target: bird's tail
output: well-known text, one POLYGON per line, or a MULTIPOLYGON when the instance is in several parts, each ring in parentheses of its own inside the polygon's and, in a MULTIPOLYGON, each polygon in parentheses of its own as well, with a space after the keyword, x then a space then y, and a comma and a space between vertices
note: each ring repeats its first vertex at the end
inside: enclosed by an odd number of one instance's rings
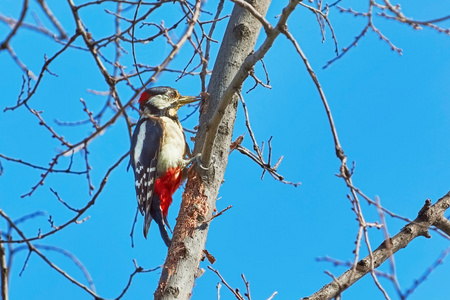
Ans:
POLYGON ((168 233, 166 229, 166 224, 167 220, 163 215, 160 205, 160 200, 157 194, 153 194, 150 212, 145 211, 144 232, 144 236, 146 237, 148 233, 150 226, 152 220, 154 220, 158 225, 160 232, 160 234, 165 243, 167 247, 170 247, 171 241, 168 233))

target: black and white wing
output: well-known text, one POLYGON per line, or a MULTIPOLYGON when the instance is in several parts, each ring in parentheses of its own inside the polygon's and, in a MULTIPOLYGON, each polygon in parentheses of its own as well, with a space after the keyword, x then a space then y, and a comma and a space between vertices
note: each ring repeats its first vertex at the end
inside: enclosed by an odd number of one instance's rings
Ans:
POLYGON ((138 206, 141 214, 145 215, 144 228, 144 235, 146 238, 153 217, 156 222, 160 221, 162 217, 162 213, 160 208, 159 197, 154 197, 153 193, 156 176, 157 161, 162 137, 162 128, 160 123, 155 119, 151 119, 147 117, 142 117, 137 124, 131 141, 130 161, 134 171, 135 177, 135 184, 138 206))

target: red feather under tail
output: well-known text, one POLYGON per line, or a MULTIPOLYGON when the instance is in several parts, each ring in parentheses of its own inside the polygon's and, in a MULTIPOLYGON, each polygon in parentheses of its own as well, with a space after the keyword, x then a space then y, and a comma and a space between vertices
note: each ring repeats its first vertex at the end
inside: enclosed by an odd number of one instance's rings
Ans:
POLYGON ((164 217, 167 217, 169 207, 172 202, 172 196, 178 188, 180 186, 182 177, 182 172, 181 168, 177 167, 178 168, 169 168, 166 173, 162 176, 156 179, 154 191, 159 197, 161 202, 160 206, 164 217))

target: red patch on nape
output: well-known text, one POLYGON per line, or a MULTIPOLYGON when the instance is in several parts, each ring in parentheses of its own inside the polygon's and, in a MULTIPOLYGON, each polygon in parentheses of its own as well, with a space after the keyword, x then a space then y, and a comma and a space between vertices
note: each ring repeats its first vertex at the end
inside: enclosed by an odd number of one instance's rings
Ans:
POLYGON ((178 188, 180 186, 182 177, 182 172, 181 168, 177 167, 178 168, 169 168, 166 173, 162 176, 156 179, 154 190, 155 193, 159 196, 161 209, 164 216, 167 217, 169 207, 172 202, 172 196, 178 188))
POLYGON ((141 95, 138 102, 139 102, 140 106, 141 108, 142 106, 151 96, 152 95, 147 92, 148 91, 144 91, 141 95))

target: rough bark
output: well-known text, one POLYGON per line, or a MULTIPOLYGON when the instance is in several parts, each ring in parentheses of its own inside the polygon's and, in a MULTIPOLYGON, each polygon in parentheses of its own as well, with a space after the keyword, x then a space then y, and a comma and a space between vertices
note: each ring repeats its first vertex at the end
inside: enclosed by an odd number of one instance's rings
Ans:
MULTIPOLYGON (((206 172, 196 168, 190 172, 173 237, 155 295, 155 299, 189 299, 192 294, 192 290, 196 277, 199 273, 199 265, 205 247, 209 223, 215 208, 215 203, 224 175, 228 160, 228 152, 232 136, 237 107, 237 98, 235 94, 232 100, 225 110, 217 112, 222 115, 217 131, 215 132, 215 141, 209 152, 211 153, 204 163, 210 165, 206 172)), ((212 128, 210 122, 224 94, 246 58, 254 49, 261 27, 261 23, 245 9, 235 4, 214 67, 208 88, 209 98, 204 102, 199 122, 200 126, 196 138, 194 153, 202 153, 206 135, 211 133, 212 128)), ((261 0, 259 1, 249 1, 258 12, 264 17, 271 0, 261 0)))

